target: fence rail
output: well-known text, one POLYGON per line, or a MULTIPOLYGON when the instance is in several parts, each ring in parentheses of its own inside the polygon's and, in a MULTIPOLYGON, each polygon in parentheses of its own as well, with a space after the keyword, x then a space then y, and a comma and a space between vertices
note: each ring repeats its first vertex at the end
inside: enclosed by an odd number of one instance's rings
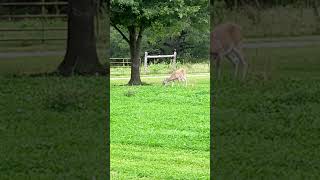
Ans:
POLYGON ((0 42, 21 41, 41 41, 42 43, 46 41, 62 41, 67 39, 62 34, 61 37, 47 37, 44 32, 57 31, 67 31, 67 28, 58 27, 52 28, 46 27, 45 22, 46 19, 67 19, 67 14, 63 13, 62 15, 58 10, 56 14, 50 13, 49 15, 46 11, 46 7, 51 6, 67 6, 69 2, 63 2, 59 1, 53 2, 45 2, 45 0, 40 1, 42 2, 27 2, 29 1, 21 2, 10 2, 0 3, 0 7, 5 7, 9 9, 8 14, 4 14, 0 15, 0 20, 4 20, 8 19, 9 21, 12 20, 35 19, 39 19, 41 23, 40 27, 30 28, 10 28, 0 27, 0 33, 15 32, 19 33, 26 32, 40 32, 39 37, 32 38, 27 36, 24 38, 8 37, 4 35, 5 39, 0 39, 0 42), (12 10, 13 7, 25 7, 36 6, 40 8, 40 14, 14 14, 12 10))
POLYGON ((67 15, 65 14, 37 14, 35 15, 0 15, 0 18, 5 19, 12 19, 10 18, 14 19, 13 18, 19 19, 18 18, 22 19, 27 18, 67 18, 67 15))
POLYGON ((173 68, 176 68, 176 61, 177 53, 175 49, 172 55, 149 55, 148 52, 145 52, 144 61, 144 69, 146 73, 147 71, 148 59, 166 58, 172 58, 172 61, 171 61, 173 68))
POLYGON ((131 65, 130 58, 110 58, 110 65, 114 67, 122 67, 129 66, 131 65))
POLYGON ((41 6, 56 5, 66 5, 69 3, 65 2, 61 2, 57 1, 59 2, 12 2, 0 3, 0 6, 28 6, 32 5, 37 6, 41 6))
POLYGON ((24 39, 20 38, 21 39, 17 38, 18 39, 11 38, 13 39, 1 39, 0 42, 2 41, 3 42, 7 42, 22 41, 20 42, 27 41, 62 41, 68 39, 66 38, 22 38, 24 39))
POLYGON ((16 28, 0 28, 0 31, 7 31, 5 32, 12 31, 19 31, 17 32, 22 31, 20 32, 27 31, 65 31, 68 29, 66 28, 43 28, 45 29, 37 28, 39 29, 33 28, 35 29, 30 28, 26 29, 16 28))
MULTIPOLYGON (((17 28, 0 28, 0 32, 35 32, 58 31, 67 31, 67 28, 42 28, 44 29, 38 28, 33 28, 35 29, 29 28, 25 29, 17 28)), ((40 38, 12 38, 0 39, 0 42, 19 41, 57 41, 62 40, 60 41, 66 40, 66 37, 60 38, 51 38, 44 37, 40 38)))
POLYGON ((299 40, 301 41, 272 41, 264 42, 266 41, 249 42, 244 44, 243 47, 246 48, 250 49, 267 48, 283 48, 300 47, 304 47, 309 46, 320 45, 320 41, 312 41, 308 40, 304 41, 299 40))
MULTIPOLYGON (((113 67, 126 67, 131 66, 131 58, 110 58, 110 65, 113 67)), ((139 58, 140 60, 141 63, 141 58, 139 58)))

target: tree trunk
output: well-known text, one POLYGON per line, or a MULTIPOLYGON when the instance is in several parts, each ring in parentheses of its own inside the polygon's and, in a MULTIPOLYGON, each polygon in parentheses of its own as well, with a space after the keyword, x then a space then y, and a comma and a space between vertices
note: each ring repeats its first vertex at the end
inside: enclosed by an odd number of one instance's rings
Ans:
POLYGON ((317 0, 313 0, 312 5, 314 12, 315 15, 318 19, 320 17, 320 13, 319 13, 317 0))
POLYGON ((238 0, 234 0, 234 10, 237 10, 238 8, 238 0))
POLYGON ((258 10, 262 9, 259 7, 261 7, 260 4, 258 0, 255 0, 255 4, 258 10))
MULTIPOLYGON (((214 61, 213 55, 211 52, 211 50, 209 50, 210 52, 210 60, 209 58, 210 66, 210 156, 214 158, 210 158, 210 174, 214 175, 213 167, 215 166, 214 161, 215 163, 214 159, 216 159, 216 147, 213 142, 216 142, 217 139, 215 138, 214 134, 216 131, 216 126, 214 120, 213 121, 215 114, 214 115, 215 109, 215 93, 214 88, 215 90, 214 83, 214 78, 216 78, 214 75, 214 61)), ((211 0, 209 1, 210 17, 210 32, 212 32, 214 28, 214 24, 215 14, 214 15, 215 0, 211 0)), ((212 39, 210 39, 210 47, 212 47, 213 43, 212 39)))
POLYGON ((316 28, 315 32, 316 30, 316 34, 318 34, 320 31, 320 25, 319 27, 320 19, 320 13, 318 7, 318 3, 317 1, 319 0, 314 0, 310 3, 312 3, 312 6, 316 20, 317 24, 316 28))
POLYGON ((67 50, 63 61, 58 68, 58 72, 63 75, 68 76, 75 74, 87 75, 100 74, 104 75, 108 72, 103 67, 99 61, 96 49, 96 40, 94 28, 94 17, 96 10, 96 5, 94 0, 69 0, 68 15, 68 29, 67 50))
POLYGON ((106 67, 108 71, 107 73, 106 84, 106 88, 107 90, 105 96, 106 97, 104 110, 105 109, 106 110, 105 114, 107 114, 106 119, 106 128, 102 128, 104 129, 104 135, 103 142, 100 143, 106 143, 106 155, 107 153, 106 160, 106 165, 101 167, 104 168, 106 172, 106 178, 104 179, 110 179, 110 72, 110 23, 110 0, 101 0, 100 3, 100 7, 105 7, 100 10, 104 9, 106 12, 106 22, 105 22, 107 26, 106 29, 106 51, 107 49, 106 56, 107 61, 106 63, 106 67))
POLYGON ((141 85, 142 83, 141 79, 140 78, 140 50, 141 46, 142 34, 143 29, 141 27, 138 36, 137 35, 137 28, 132 26, 130 27, 128 27, 129 35, 130 57, 131 55, 131 77, 129 83, 128 81, 128 85, 141 85))

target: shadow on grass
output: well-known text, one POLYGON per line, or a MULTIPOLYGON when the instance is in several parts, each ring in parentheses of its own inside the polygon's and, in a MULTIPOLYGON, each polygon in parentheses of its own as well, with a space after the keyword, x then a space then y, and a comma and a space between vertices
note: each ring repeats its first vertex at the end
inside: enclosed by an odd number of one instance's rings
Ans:
POLYGON ((79 74, 79 73, 71 75, 64 75, 57 72, 49 72, 47 73, 42 73, 26 74, 20 73, 22 74, 3 74, 1 75, 2 77, 13 78, 32 77, 30 78, 45 77, 66 77, 64 78, 73 77, 108 77, 108 75, 100 74, 79 74))
POLYGON ((127 86, 127 87, 142 86, 152 86, 155 84, 143 82, 142 83, 141 85, 136 85, 122 84, 115 84, 111 86, 118 87, 122 87, 127 86))

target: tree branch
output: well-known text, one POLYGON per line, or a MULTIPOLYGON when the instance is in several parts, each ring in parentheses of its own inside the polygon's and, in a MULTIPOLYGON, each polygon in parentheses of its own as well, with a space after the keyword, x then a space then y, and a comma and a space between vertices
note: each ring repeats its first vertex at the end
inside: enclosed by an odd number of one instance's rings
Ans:
POLYGON ((125 35, 115 24, 111 22, 111 24, 110 22, 111 26, 113 26, 121 35, 126 42, 130 43, 129 39, 125 36, 125 35))

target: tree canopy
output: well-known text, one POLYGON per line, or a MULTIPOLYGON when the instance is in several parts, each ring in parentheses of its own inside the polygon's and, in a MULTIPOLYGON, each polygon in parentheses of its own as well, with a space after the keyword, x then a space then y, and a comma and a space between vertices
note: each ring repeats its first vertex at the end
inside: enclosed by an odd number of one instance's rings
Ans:
MULTIPOLYGON (((168 28, 172 31, 174 26, 177 33, 191 22, 193 21, 193 23, 200 22, 198 18, 199 12, 204 13, 206 9, 202 8, 207 6, 207 2, 203 0, 199 1, 174 0, 112 0, 111 9, 111 21, 112 25, 116 28, 122 27, 128 27, 133 26, 143 30, 154 26, 153 30, 158 30, 157 33, 161 33, 163 34, 168 32, 163 31, 163 28, 168 28)), ((129 40, 126 37, 124 36, 125 40, 129 40)))

